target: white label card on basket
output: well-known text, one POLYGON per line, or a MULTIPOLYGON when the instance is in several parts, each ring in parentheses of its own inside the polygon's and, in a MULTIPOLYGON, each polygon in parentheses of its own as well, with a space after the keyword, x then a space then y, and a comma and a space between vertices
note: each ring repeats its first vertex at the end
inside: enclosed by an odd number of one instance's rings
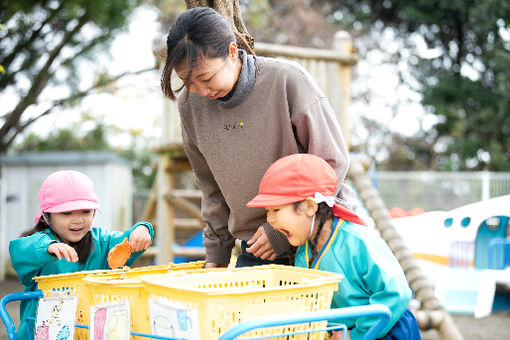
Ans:
POLYGON ((57 296, 53 297, 45 297, 40 299, 38 305, 35 330, 35 338, 40 339, 57 340, 70 339, 74 338, 75 321, 77 304, 77 297, 73 296, 57 296))
POLYGON ((131 327, 129 302, 126 298, 122 300, 114 301, 98 305, 91 306, 90 311, 89 338, 90 340, 99 339, 129 340, 131 327))
POLYGON ((193 339, 200 339, 199 320, 197 310, 162 299, 157 299, 149 298, 149 311, 151 326, 151 330, 153 335, 163 336, 172 338, 193 339))

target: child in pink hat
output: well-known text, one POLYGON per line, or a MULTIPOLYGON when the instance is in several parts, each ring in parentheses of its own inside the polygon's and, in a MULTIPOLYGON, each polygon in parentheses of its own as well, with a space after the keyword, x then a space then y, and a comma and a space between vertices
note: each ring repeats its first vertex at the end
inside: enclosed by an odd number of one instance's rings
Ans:
MULTIPOLYGON (((34 227, 22 233, 21 237, 10 242, 9 249, 12 264, 18 276, 26 291, 34 291, 38 288, 32 277, 43 275, 59 274, 87 270, 108 269, 107 257, 110 250, 128 237, 132 253, 126 263, 127 266, 133 264, 150 245, 154 234, 152 225, 147 222, 140 222, 124 232, 110 232, 102 228, 92 228, 94 217, 99 205, 93 182, 83 173, 71 170, 55 171, 49 175, 42 184, 38 195, 40 210, 36 215, 34 227)), ((20 310, 20 318, 21 322, 17 338, 24 339, 28 338, 26 323, 26 317, 35 317, 37 308, 37 300, 21 301, 20 310)))
MULTIPOLYGON (((271 226, 285 235, 292 246, 298 246, 295 259, 295 266, 318 269, 343 274, 338 291, 334 294, 331 307, 335 308, 373 304, 385 304, 392 313, 389 323, 377 337, 383 339, 415 340, 421 338, 417 322, 411 311, 407 308, 411 296, 411 292, 402 268, 393 254, 384 241, 367 228, 357 215, 335 202, 335 195, 337 184, 337 177, 333 169, 325 160, 310 154, 294 154, 282 158, 273 163, 266 171, 261 182, 258 195, 246 205, 250 207, 265 207, 267 211, 267 220, 271 226)), ((361 319, 343 321, 349 329, 347 339, 359 340, 363 338, 364 334, 376 320, 361 319)), ((342 331, 334 332, 332 339, 342 339, 342 331)))

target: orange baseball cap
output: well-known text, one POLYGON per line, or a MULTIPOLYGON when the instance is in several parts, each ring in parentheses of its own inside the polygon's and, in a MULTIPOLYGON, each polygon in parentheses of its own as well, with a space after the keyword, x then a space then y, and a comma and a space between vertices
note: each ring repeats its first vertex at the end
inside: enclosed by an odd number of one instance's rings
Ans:
POLYGON ((283 205, 301 201, 309 197, 314 197, 315 193, 318 192, 325 196, 334 196, 337 188, 337 177, 335 171, 326 161, 319 157, 311 154, 293 154, 284 157, 273 163, 266 171, 261 182, 258 195, 248 202, 246 206, 253 207, 266 207, 283 205))
POLYGON ((334 199, 337 187, 337 177, 335 171, 326 161, 319 157, 311 154, 293 154, 284 157, 273 163, 266 171, 261 181, 258 195, 254 197, 251 201, 247 203, 247 207, 267 207, 284 205, 305 200, 306 198, 311 197, 318 203, 325 202, 329 205, 335 215, 345 220, 362 225, 366 225, 364 221, 355 213, 336 203, 334 199))

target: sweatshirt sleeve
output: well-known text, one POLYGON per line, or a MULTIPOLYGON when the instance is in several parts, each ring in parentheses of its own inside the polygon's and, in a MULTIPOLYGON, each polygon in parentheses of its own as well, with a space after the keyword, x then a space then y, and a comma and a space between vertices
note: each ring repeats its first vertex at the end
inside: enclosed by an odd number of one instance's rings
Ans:
POLYGON ((263 225, 264 230, 274 251, 275 251, 278 257, 279 257, 292 251, 292 247, 289 242, 286 236, 282 233, 272 227, 269 223, 265 222, 263 225))
POLYGON ((9 251, 13 267, 18 275, 21 283, 27 287, 35 286, 35 283, 32 278, 39 275, 42 269, 45 265, 58 260, 56 257, 48 253, 48 246, 52 243, 57 242, 47 234, 41 232, 25 237, 12 240, 9 244, 9 251))
POLYGON ((339 124, 331 106, 326 98, 309 78, 307 82, 302 82, 302 86, 295 86, 293 89, 295 93, 292 97, 300 101, 299 112, 293 113, 292 118, 296 133, 296 138, 307 153, 313 154, 322 158, 328 162, 336 172, 339 184, 337 190, 337 202, 341 204, 350 210, 354 210, 355 206, 355 200, 354 193, 351 187, 344 182, 348 170, 350 165, 349 153, 339 124))
POLYGON ((230 212, 222 193, 213 176, 205 159, 183 127, 182 132, 185 150, 194 172, 197 185, 202 193, 202 215, 206 223, 203 233, 204 239, 203 243, 206 249, 206 261, 219 264, 228 264, 230 261, 232 248, 234 247, 235 240, 228 230, 228 220, 230 212))

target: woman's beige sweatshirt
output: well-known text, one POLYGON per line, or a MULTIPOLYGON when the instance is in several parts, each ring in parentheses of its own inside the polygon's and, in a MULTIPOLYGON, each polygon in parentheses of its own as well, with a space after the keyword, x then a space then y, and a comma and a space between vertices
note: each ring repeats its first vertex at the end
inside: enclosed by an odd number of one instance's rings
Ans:
MULTIPOLYGON (((253 87, 245 99, 234 107, 227 107, 205 97, 191 93, 186 101, 185 94, 179 97, 179 107, 184 145, 195 175, 197 184, 202 193, 202 213, 206 223, 204 231, 204 245, 206 249, 206 262, 229 263, 235 238, 247 241, 266 220, 265 208, 248 208, 245 204, 257 194, 260 182, 267 168, 280 157, 295 153, 310 153, 322 157, 334 168, 341 184, 338 194, 339 202, 352 210, 354 195, 352 189, 343 183, 349 166, 349 155, 339 124, 328 101, 308 72, 297 63, 271 58, 255 57, 256 75, 253 87)), ((278 255, 286 253, 291 247, 284 236, 276 230, 265 227, 271 243, 278 255)))

